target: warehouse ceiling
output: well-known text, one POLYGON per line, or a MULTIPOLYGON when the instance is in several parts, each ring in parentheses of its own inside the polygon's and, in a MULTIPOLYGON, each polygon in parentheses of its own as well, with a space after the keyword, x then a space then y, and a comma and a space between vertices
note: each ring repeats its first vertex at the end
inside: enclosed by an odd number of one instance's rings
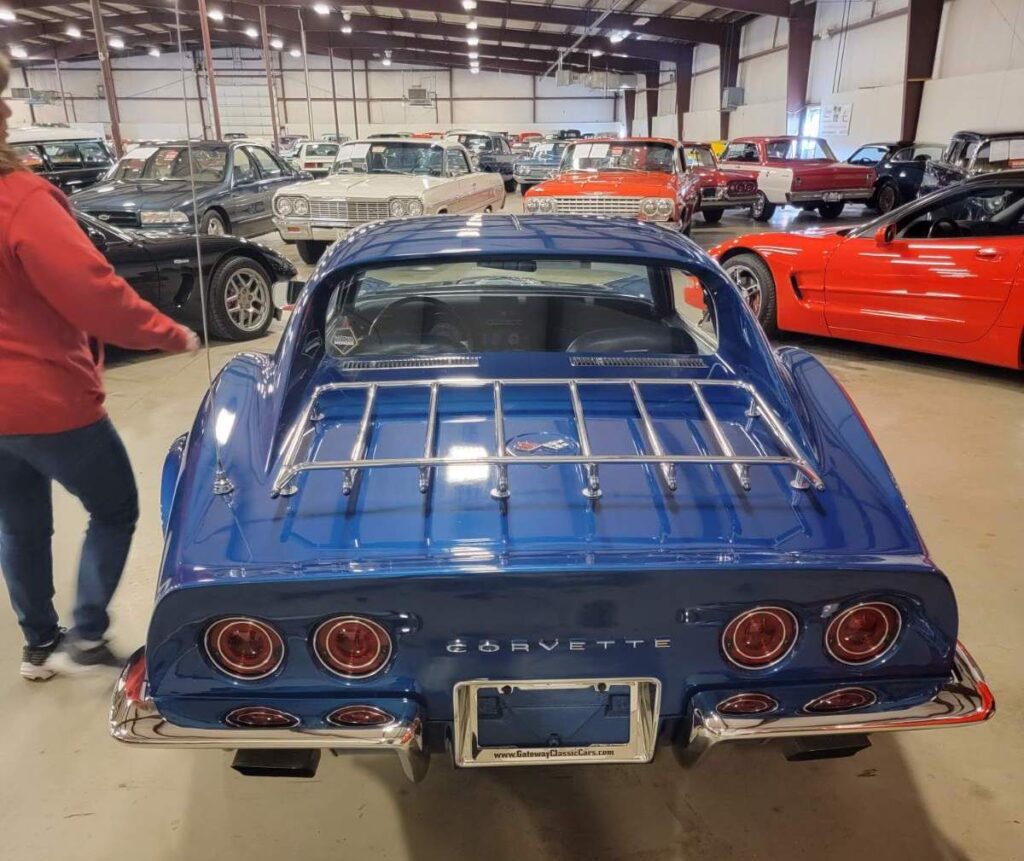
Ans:
MULTIPOLYGON (((364 4, 291 0, 237 2, 205 0, 212 47, 261 47, 260 6, 264 8, 272 49, 299 53, 304 35, 307 52, 359 59, 390 58, 398 62, 463 67, 474 53, 482 68, 543 75, 559 61, 572 68, 634 73, 656 69, 659 62, 679 59, 688 44, 723 44, 729 29, 757 14, 787 16, 790 0, 719 0, 713 5, 672 0, 393 0, 364 4)), ((88 2, 54 4, 45 0, 0 0, 0 42, 17 62, 36 64, 97 57, 92 5, 88 2)), ((188 50, 201 47, 199 0, 138 0, 130 3, 99 2, 110 56, 163 52, 177 49, 178 29, 188 50)))

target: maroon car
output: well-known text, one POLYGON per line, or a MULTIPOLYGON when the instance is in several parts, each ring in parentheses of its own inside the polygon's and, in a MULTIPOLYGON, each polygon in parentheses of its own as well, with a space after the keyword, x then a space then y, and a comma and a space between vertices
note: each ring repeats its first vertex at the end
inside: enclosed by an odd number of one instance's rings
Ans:
POLYGON ((817 210, 823 218, 838 218, 847 202, 866 203, 874 194, 875 173, 872 168, 852 165, 838 161, 825 139, 791 136, 737 138, 729 142, 721 160, 726 166, 748 168, 758 173, 757 199, 751 207, 751 216, 759 221, 768 221, 778 206, 792 205, 808 211, 817 210))
POLYGON ((694 142, 683 142, 682 149, 686 171, 694 174, 698 178, 700 198, 698 208, 705 222, 711 224, 718 223, 726 209, 751 207, 757 202, 757 173, 753 171, 724 167, 719 164, 709 144, 694 142))

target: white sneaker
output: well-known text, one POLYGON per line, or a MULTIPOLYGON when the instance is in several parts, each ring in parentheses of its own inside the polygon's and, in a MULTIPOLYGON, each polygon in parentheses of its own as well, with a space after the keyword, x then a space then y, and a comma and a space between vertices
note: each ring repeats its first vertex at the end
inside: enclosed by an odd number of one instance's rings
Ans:
POLYGON ((31 681, 45 681, 50 679, 58 673, 58 669, 54 664, 53 656, 63 641, 66 633, 65 628, 59 628, 57 637, 49 643, 38 646, 24 646, 20 674, 25 679, 31 681))

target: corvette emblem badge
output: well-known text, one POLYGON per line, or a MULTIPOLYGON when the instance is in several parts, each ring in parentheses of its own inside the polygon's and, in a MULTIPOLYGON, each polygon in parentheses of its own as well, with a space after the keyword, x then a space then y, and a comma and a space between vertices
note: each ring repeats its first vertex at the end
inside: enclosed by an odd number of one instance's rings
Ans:
POLYGON ((509 440, 506 447, 509 454, 513 456, 532 455, 565 455, 578 453, 578 445, 575 440, 559 434, 546 432, 534 432, 517 436, 509 440))

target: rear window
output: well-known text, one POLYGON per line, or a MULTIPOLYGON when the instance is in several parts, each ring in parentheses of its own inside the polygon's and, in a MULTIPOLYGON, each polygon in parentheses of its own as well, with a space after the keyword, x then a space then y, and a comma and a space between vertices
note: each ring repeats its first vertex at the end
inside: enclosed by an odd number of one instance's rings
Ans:
POLYGON ((824 140, 811 138, 799 138, 795 139, 779 139, 768 142, 766 147, 768 160, 835 160, 835 156, 824 140))
POLYGON ((738 142, 729 144, 723 154, 722 160, 727 161, 755 163, 759 161, 759 153, 757 144, 750 142, 738 142))
POLYGON ((325 143, 323 144, 309 144, 305 145, 304 154, 307 157, 315 157, 332 158, 336 156, 339 148, 337 144, 331 143, 325 143))

